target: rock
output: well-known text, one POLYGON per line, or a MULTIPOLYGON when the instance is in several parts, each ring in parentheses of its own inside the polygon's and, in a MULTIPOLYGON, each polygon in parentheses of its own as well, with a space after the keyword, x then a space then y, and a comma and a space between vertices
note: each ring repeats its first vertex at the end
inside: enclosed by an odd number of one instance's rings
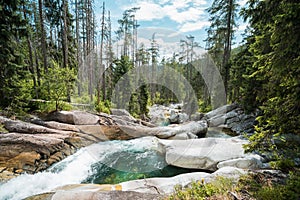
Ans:
POLYGON ((39 119, 34 119, 36 120, 31 120, 32 123, 43 126, 49 128, 59 130, 68 131, 79 132, 79 131, 76 127, 75 125, 67 124, 54 121, 48 121, 46 122, 39 119))
POLYGON ((150 122, 157 125, 163 125, 163 123, 165 123, 170 114, 169 112, 169 108, 168 108, 164 106, 155 104, 149 108, 149 112, 148 114, 150 118, 150 122))
POLYGON ((190 133, 183 133, 179 134, 176 134, 176 135, 169 138, 167 139, 174 140, 183 140, 194 139, 198 138, 198 136, 194 134, 190 133))
POLYGON ((171 124, 174 123, 179 123, 179 117, 178 113, 176 113, 173 109, 172 111, 171 109, 170 114, 169 120, 171 124))
POLYGON ((202 113, 197 112, 191 115, 191 120, 194 121, 198 121, 202 120, 205 115, 202 113))
POLYGON ((121 183, 120 184, 123 191, 134 191, 143 193, 164 194, 169 194, 174 192, 174 187, 177 186, 185 187, 193 181, 199 181, 203 180, 206 183, 208 183, 215 179, 219 175, 224 175, 225 177, 237 179, 240 175, 245 174, 244 170, 231 167, 227 167, 220 169, 212 174, 203 172, 197 172, 182 174, 173 177, 163 178, 150 178, 146 179, 129 181, 121 183))
POLYGON ((215 172, 212 174, 216 177, 217 176, 222 176, 227 178, 231 178, 235 180, 238 180, 240 176, 246 174, 247 172, 248 171, 239 168, 227 166, 225 167, 223 167, 219 169, 215 172))
POLYGON ((182 104, 172 104, 168 107, 167 107, 160 105, 153 105, 149 110, 149 115, 151 122, 155 124, 160 126, 164 125, 168 125, 168 123, 175 124, 181 124, 186 122, 189 120, 189 116, 185 113, 182 113, 182 104))
POLYGON ((137 127, 129 126, 120 126, 121 129, 126 133, 134 138, 145 136, 157 136, 158 138, 162 138, 164 139, 172 137, 176 135, 186 133, 190 133, 198 136, 205 137, 205 135, 207 131, 207 127, 204 123, 200 122, 189 122, 189 123, 181 125, 176 126, 158 127, 153 127, 153 128, 142 126, 135 126, 137 127))
POLYGON ((134 199, 139 200, 159 200, 163 198, 163 195, 157 194, 142 193, 133 191, 123 191, 119 190, 122 189, 120 185, 106 185, 80 184, 75 185, 67 185, 56 189, 52 192, 41 194, 26 198, 25 200, 40 200, 44 199, 59 200, 100 200, 98 199, 105 200, 115 200, 119 199, 130 200, 134 199))
POLYGON ((231 166, 231 167, 235 167, 243 169, 261 169, 267 167, 263 164, 262 159, 259 155, 249 155, 243 158, 239 158, 230 160, 228 160, 218 163, 217 167, 220 168, 231 166))
POLYGON ((236 104, 229 104, 231 105, 226 105, 207 113, 204 118, 206 118, 208 122, 209 127, 215 127, 228 129, 233 132, 239 135, 244 133, 248 133, 251 134, 254 132, 255 116, 256 115, 252 114, 246 115, 242 109, 236 104))
POLYGON ((84 133, 84 135, 88 135, 96 139, 94 140, 96 141, 100 141, 113 140, 126 140, 136 138, 133 136, 128 134, 124 131, 118 126, 111 126, 93 125, 78 125, 75 127, 79 129, 81 133, 84 133))
POLYGON ((17 176, 14 172, 10 171, 7 170, 7 167, 0 167, 0 183, 3 182, 5 182, 11 179, 16 177, 17 176))
POLYGON ((150 194, 131 191, 105 191, 101 192, 89 191, 80 192, 68 191, 60 191, 53 195, 51 199, 54 200, 100 200, 98 199, 105 200, 115 200, 119 199, 126 200, 133 200, 131 199, 140 200, 158 200, 162 199, 163 196, 158 194, 150 194))
MULTIPOLYGON (((11 133, 6 133, 4 134, 0 134, 0 144, 1 142, 0 151, 0 167, 4 167, 8 171, 15 172, 17 173, 22 172, 33 173, 47 168, 49 165, 46 164, 47 160, 60 151, 67 151, 72 148, 68 144, 64 142, 68 136, 64 135, 60 135, 50 134, 52 135, 44 134, 37 134, 33 135, 29 134, 11 133)), ((61 155, 60 160, 66 156, 68 155, 61 155)))
POLYGON ((45 133, 49 134, 53 133, 54 134, 59 133, 63 135, 65 134, 69 134, 68 132, 52 129, 43 126, 32 124, 33 123, 24 122, 16 120, 17 121, 11 120, 10 121, 6 121, 4 124, 5 128, 10 132, 16 132, 21 133, 34 134, 45 133))
POLYGON ((121 116, 126 116, 133 119, 134 121, 135 119, 127 110, 123 109, 111 109, 111 111, 112 115, 121 116))
POLYGON ((52 113, 47 116, 47 120, 50 121, 55 121, 68 124, 81 125, 92 125, 99 124, 99 117, 96 115, 91 114, 83 111, 58 111, 52 113))
POLYGON ((208 118, 210 118, 220 115, 226 114, 226 113, 231 111, 237 108, 239 106, 236 104, 228 104, 230 105, 225 105, 216 109, 213 110, 205 114, 207 115, 204 115, 208 118))
POLYGON ((53 196, 55 192, 50 192, 46 193, 40 194, 25 198, 24 200, 52 200, 52 196, 53 196))
POLYGON ((246 142, 242 140, 234 138, 200 138, 202 139, 182 140, 175 140, 171 142, 164 140, 160 140, 160 143, 165 147, 166 151, 166 162, 170 165, 186 168, 197 169, 201 169, 214 171, 217 170, 217 164, 223 161, 230 160, 238 158, 245 157, 243 146, 246 142))
POLYGON ((185 113, 180 113, 178 114, 179 118, 178 116, 179 120, 179 122, 177 123, 181 124, 187 122, 189 120, 189 116, 185 113))

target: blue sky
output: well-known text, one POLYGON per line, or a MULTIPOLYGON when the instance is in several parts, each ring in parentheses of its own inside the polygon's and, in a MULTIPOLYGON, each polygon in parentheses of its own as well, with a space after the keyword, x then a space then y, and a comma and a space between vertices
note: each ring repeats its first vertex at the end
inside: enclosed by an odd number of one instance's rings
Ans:
MULTIPOLYGON (((178 48, 180 39, 184 39, 188 35, 193 35, 195 38, 195 42, 200 43, 200 46, 205 47, 205 43, 203 41, 207 35, 205 30, 210 24, 208 20, 208 13, 204 10, 211 5, 212 0, 105 0, 106 9, 111 11, 112 27, 113 31, 117 30, 118 26, 117 20, 121 18, 124 10, 134 7, 141 7, 136 13, 136 18, 140 26, 138 30, 139 39, 138 40, 139 43, 144 43, 146 46, 150 44, 150 39, 155 32, 155 37, 160 47, 160 53, 169 57, 175 49, 178 48)), ((244 31, 246 24, 239 22, 239 27, 236 33, 236 45, 241 42, 241 35, 244 31)), ((97 20, 101 20, 101 12, 102 0, 95 0, 95 8, 97 20)), ((247 0, 236 0, 241 6, 245 5, 247 0)))

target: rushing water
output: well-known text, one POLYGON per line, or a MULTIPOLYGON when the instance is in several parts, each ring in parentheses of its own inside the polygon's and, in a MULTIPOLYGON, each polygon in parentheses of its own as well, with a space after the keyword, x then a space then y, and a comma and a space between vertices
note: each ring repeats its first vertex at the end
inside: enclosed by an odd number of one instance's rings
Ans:
POLYGON ((24 174, 12 179, 6 183, 0 185, 0 200, 17 200, 37 194, 50 191, 60 186, 68 184, 91 183, 117 183, 129 180, 152 177, 160 177, 173 176, 182 173, 190 172, 190 170, 167 166, 162 152, 160 152, 155 139, 148 137, 147 138, 143 138, 126 141, 109 141, 96 144, 81 149, 76 153, 57 163, 46 171, 37 173, 33 175, 28 174, 24 174))

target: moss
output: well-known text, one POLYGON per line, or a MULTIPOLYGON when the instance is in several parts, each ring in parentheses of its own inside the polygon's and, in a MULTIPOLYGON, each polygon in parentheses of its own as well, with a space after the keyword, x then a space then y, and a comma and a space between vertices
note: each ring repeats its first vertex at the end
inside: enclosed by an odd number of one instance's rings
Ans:
POLYGON ((3 124, 0 124, 0 133, 8 133, 8 130, 6 130, 3 124))

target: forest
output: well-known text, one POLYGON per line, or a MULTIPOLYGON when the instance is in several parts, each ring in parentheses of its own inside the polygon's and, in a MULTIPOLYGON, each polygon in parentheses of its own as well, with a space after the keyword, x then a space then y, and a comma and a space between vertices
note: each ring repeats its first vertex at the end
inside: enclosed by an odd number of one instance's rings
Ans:
MULTIPOLYGON (((110 12, 106 7, 104 1, 101 10, 101 23, 97 24, 93 0, 0 0, 0 114, 8 116, 18 116, 33 112, 47 112, 72 109, 72 105, 88 106, 93 111, 110 113, 110 108, 118 106, 111 101, 116 101, 127 108, 134 117, 147 120, 148 106, 156 104, 180 103, 180 100, 189 101, 190 95, 185 93, 186 89, 183 79, 188 81, 195 93, 197 102, 189 102, 197 104, 198 112, 209 112, 213 107, 212 96, 199 71, 193 66, 194 62, 205 62, 205 56, 197 60, 193 50, 197 45, 193 36, 188 36, 180 42, 182 51, 173 53, 172 57, 160 57, 160 48, 154 33, 149 47, 138 43, 139 22, 135 18, 135 13, 140 8, 134 7, 124 11, 122 18, 117 21, 119 26, 117 30, 112 30, 110 12), (143 68, 144 72, 162 81, 161 85, 136 76, 133 72, 143 68), (120 82, 127 89, 119 90, 115 88, 120 82), (182 75, 172 78, 170 69, 182 75), (174 88, 179 91, 180 97, 174 95, 174 88), (123 78, 127 74, 131 79, 123 78), (115 89, 120 92, 114 94, 115 89)), ((247 151, 269 152, 274 161, 274 167, 289 170, 299 169, 300 148, 299 143, 300 127, 300 2, 291 0, 248 0, 243 8, 238 7, 237 0, 214 0, 212 4, 206 11, 209 15, 210 26, 206 29, 207 33, 205 55, 209 55, 219 69, 224 85, 227 104, 236 103, 242 106, 247 113, 256 113, 255 134, 249 137, 250 143, 245 147, 247 151), (233 48, 238 24, 238 18, 241 18, 249 24, 243 36, 243 43, 233 48)))

